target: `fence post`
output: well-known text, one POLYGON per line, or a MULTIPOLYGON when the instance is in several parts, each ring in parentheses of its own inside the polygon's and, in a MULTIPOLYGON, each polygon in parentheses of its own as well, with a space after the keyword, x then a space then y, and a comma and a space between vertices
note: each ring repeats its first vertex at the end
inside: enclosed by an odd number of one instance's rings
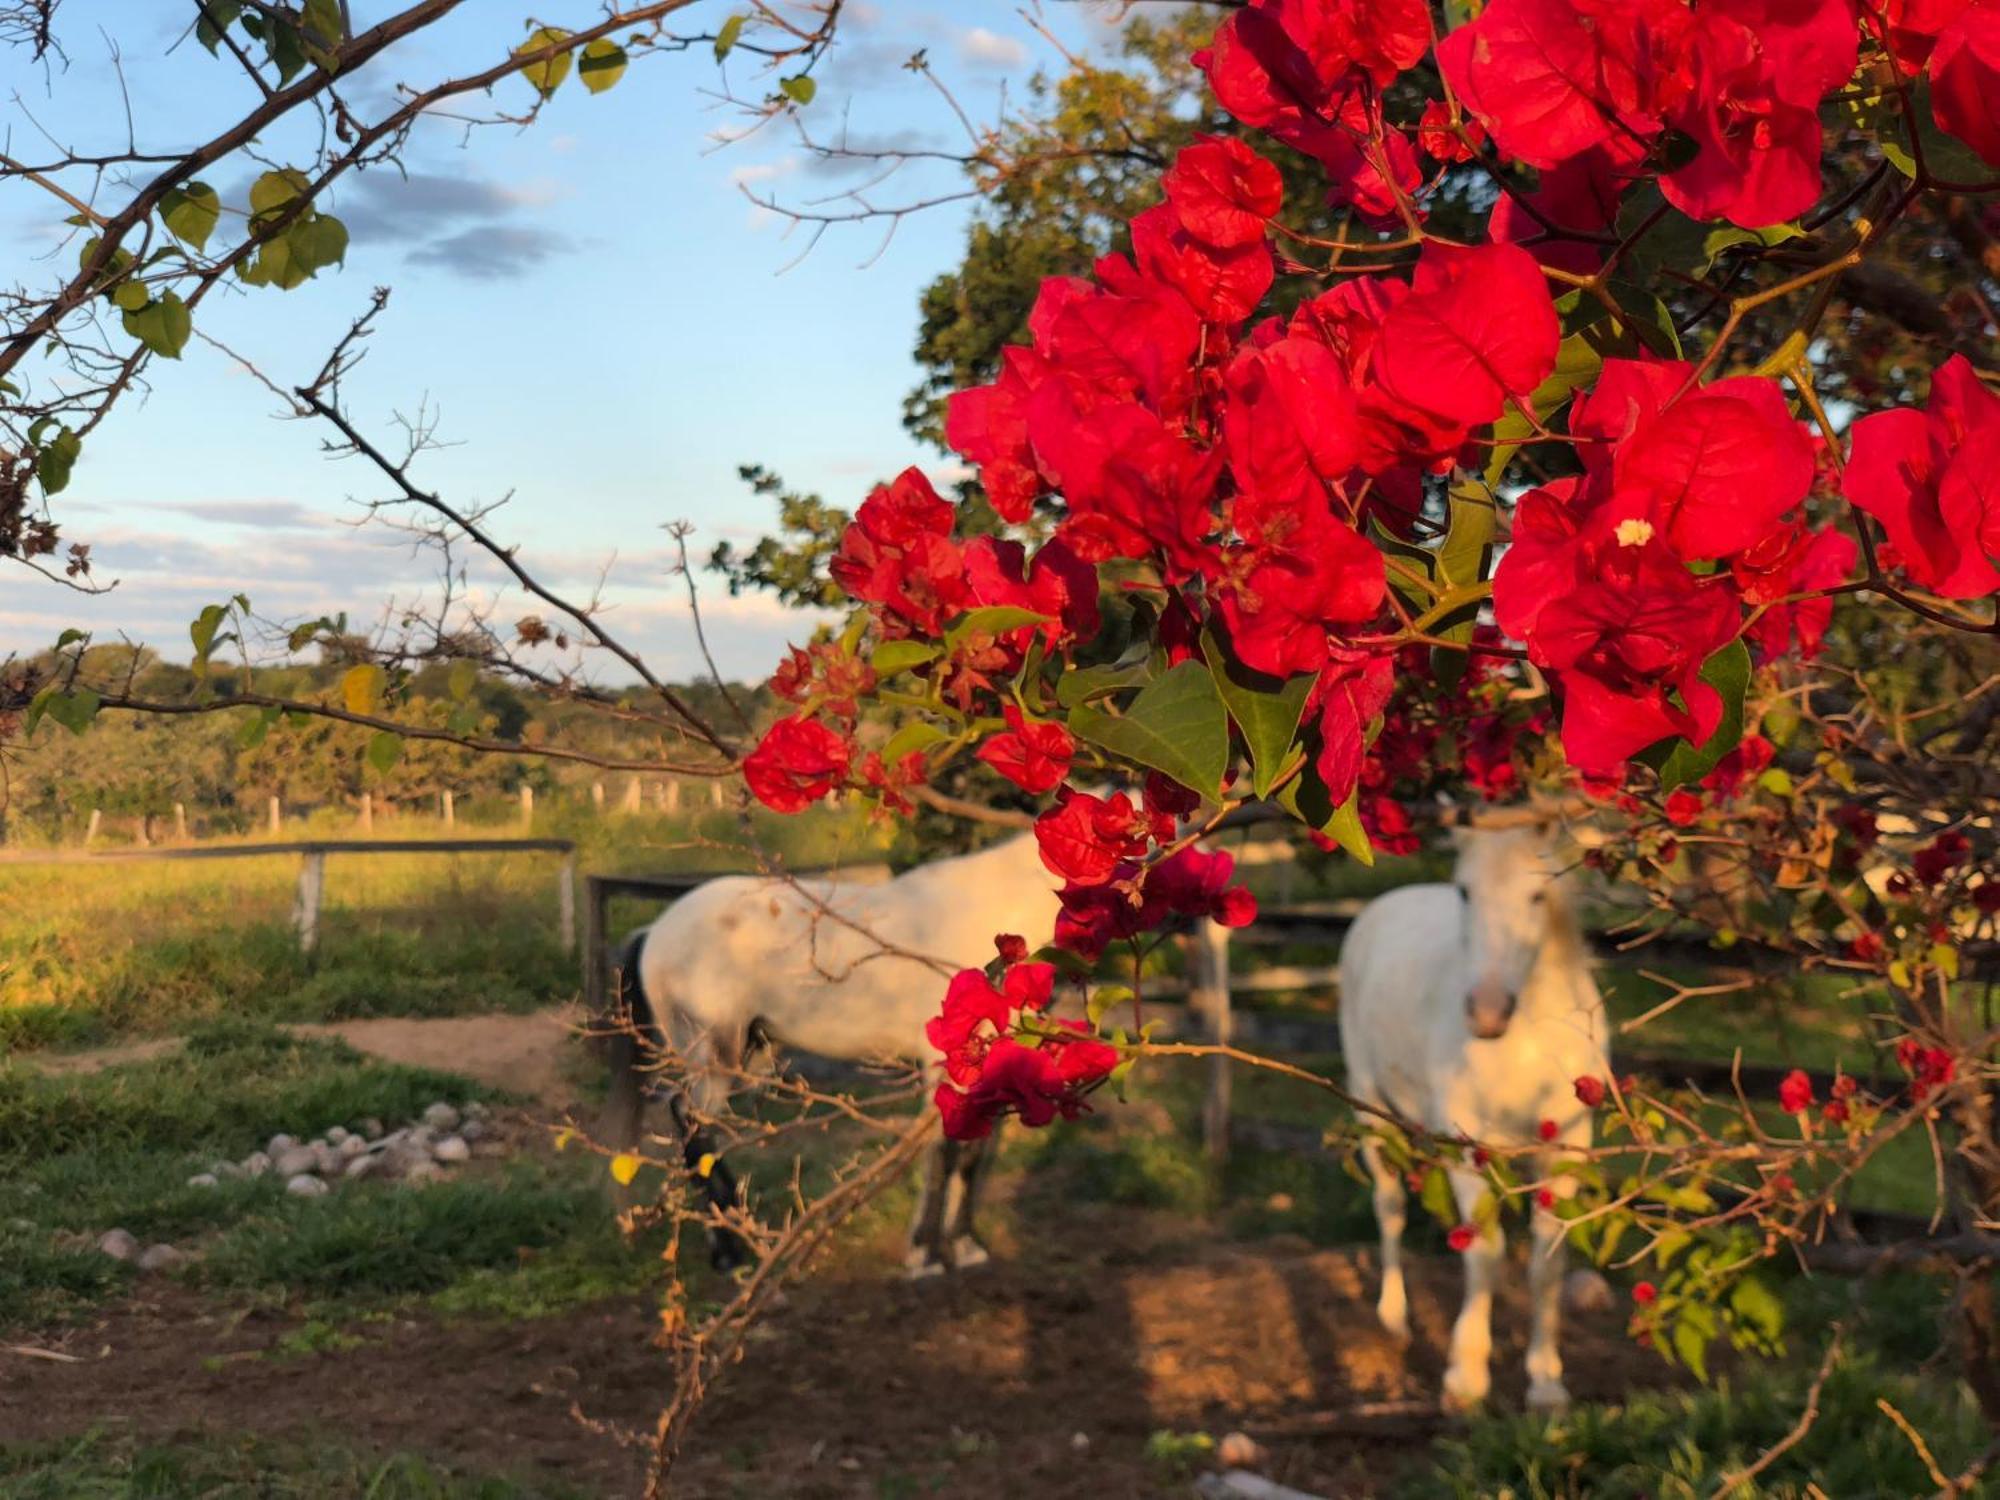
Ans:
POLYGON ((718 809, 725 807, 725 793, 720 779, 710 781, 711 804, 718 809))
POLYGON ((582 953, 583 986, 586 1014, 589 1024, 602 1024, 606 1009, 603 988, 603 963, 605 940, 606 900, 602 884, 595 878, 586 877, 586 887, 584 939, 582 953))
POLYGON ((279 796, 274 795, 269 798, 268 807, 268 824, 270 833, 274 838, 282 833, 282 821, 281 800, 279 796))
POLYGON ((441 794, 441 808, 443 820, 447 828, 455 827, 455 796, 453 791, 446 789, 441 794))
POLYGON ((295 921, 301 953, 310 955, 316 947, 318 921, 324 882, 325 853, 319 851, 308 851, 302 857, 295 910, 295 921))
POLYGON ((176 801, 174 805, 175 829, 175 837, 177 842, 186 842, 188 838, 188 828, 184 803, 176 801))
MULTIPOLYGON (((1189 1007, 1205 1017, 1210 1041, 1219 1046, 1229 1045, 1233 1032, 1229 978, 1229 930, 1213 920, 1203 920, 1191 935, 1189 1007)), ((1218 1055, 1210 1059, 1208 1089, 1203 1108, 1203 1130, 1205 1151, 1212 1164, 1219 1166, 1228 1161, 1233 1076, 1229 1059, 1218 1055)))
POLYGON ((681 785, 676 781, 668 781, 661 787, 661 803, 663 811, 670 814, 678 812, 681 798, 681 785))
POLYGON ((633 774, 628 781, 624 798, 622 810, 627 813, 635 813, 641 810, 642 786, 640 778, 637 774, 633 774))
POLYGON ((520 810, 522 832, 531 832, 534 819, 534 790, 532 785, 524 783, 520 788, 520 810))
POLYGON ((84 843, 86 847, 94 842, 98 834, 102 816, 101 809, 93 808, 90 815, 84 838, 84 843))
POLYGON ((373 804, 372 793, 363 792, 360 801, 360 831, 365 834, 372 834, 373 828, 373 804))
POLYGON ((602 781, 595 781, 592 785, 592 799, 594 812, 600 817, 604 811, 605 799, 604 787, 602 781))
POLYGON ((559 930, 561 943, 565 951, 575 952, 577 855, 573 849, 564 854, 559 879, 559 930))

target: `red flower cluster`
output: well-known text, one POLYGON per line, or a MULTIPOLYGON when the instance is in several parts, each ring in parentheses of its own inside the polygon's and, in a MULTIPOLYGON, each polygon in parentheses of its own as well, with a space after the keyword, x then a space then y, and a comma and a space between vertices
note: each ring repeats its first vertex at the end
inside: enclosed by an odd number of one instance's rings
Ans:
POLYGON ((1210 918, 1229 928, 1248 926, 1257 916, 1255 897, 1247 888, 1228 884, 1234 872, 1234 857, 1226 852, 1205 853, 1189 846, 1150 866, 1122 861, 1106 884, 1071 884, 1063 890, 1054 941, 1060 947, 1094 962, 1112 941, 1152 931, 1180 918, 1210 918))
MULTIPOLYGON (((1520 502, 1511 546, 1494 577, 1495 618, 1564 688, 1563 743, 1571 763, 1587 775, 1613 775, 1630 755, 1661 739, 1680 734, 1697 745, 1713 734, 1723 710, 1720 695, 1698 675, 1707 659, 1741 633, 1744 587, 1736 568, 1776 539, 1803 534, 1787 514, 1804 499, 1814 477, 1813 451, 1772 380, 1745 375, 1696 386, 1693 367, 1682 362, 1611 360, 1594 390, 1578 399, 1569 421, 1586 472, 1528 492, 1520 502), (1688 563, 1729 562, 1729 566, 1698 577, 1688 563)), ((1768 566, 1755 573, 1758 588, 1774 587, 1768 566)), ((1796 550, 1799 562, 1813 555, 1809 547, 1796 550)))
POLYGON ((1607 1089, 1604 1080, 1592 1075, 1583 1075, 1574 1080, 1574 1089, 1577 1099, 1588 1108, 1595 1109, 1603 1104, 1607 1096, 1607 1089))
POLYGON ((1785 221, 1811 206, 1820 193, 1821 132, 1816 112, 1823 96, 1847 82, 1857 64, 1857 19, 1850 0, 1712 0, 1695 7, 1678 0, 1645 0, 1623 5, 1600 0, 1493 0, 1473 23, 1457 29, 1437 45, 1437 61, 1453 91, 1486 124, 1503 154, 1541 169, 1571 193, 1575 179, 1661 168, 1653 158, 1671 135, 1694 143, 1691 157, 1659 175, 1667 200, 1696 220, 1720 217, 1751 228, 1785 221))
POLYGON ((829 793, 845 778, 852 757, 849 742, 817 720, 795 715, 777 721, 743 763, 743 775, 752 793, 765 805, 781 813, 796 813, 829 793))
POLYGON ((1030 1126, 1045 1126, 1058 1116, 1071 1120, 1087 1108, 1082 1098, 1117 1066, 1118 1055, 1114 1048, 1089 1036, 1083 1023, 1042 1018, 1053 991, 1054 969, 1049 964, 1015 963, 1006 969, 997 990, 982 969, 961 970, 949 987, 941 1014, 926 1025, 927 1038, 942 1053, 948 1081, 939 1084, 934 1098, 947 1136, 958 1141, 988 1136, 999 1118, 1014 1113, 1030 1126), (1017 1032, 1016 1020, 1027 1013, 1038 1017, 1033 1029, 1017 1032))
POLYGON ((2000 588, 2000 429, 2000 397, 1985 389, 1965 357, 1955 355, 1935 372, 1926 409, 1902 408, 1872 414, 1856 422, 1842 490, 1848 499, 1880 521, 1887 535, 1889 558, 1917 584, 1950 599, 1980 598, 2000 588))
POLYGON ((1940 834, 1928 844, 1916 851, 1912 858, 1912 869, 1916 879, 1927 887, 1941 884, 1951 870, 1969 860, 1971 849, 1970 842, 1962 831, 1952 829, 1940 834))
POLYGON ((1884 40, 1908 73, 1927 72, 1931 86, 1933 115, 1940 128, 1960 138, 1988 163, 2000 167, 2000 113, 1996 113, 1996 101, 2000 101, 2000 7, 1987 0, 1888 0, 1884 40))
POLYGON ((1068 728, 1059 722, 1028 721, 1017 706, 1009 702, 1002 711, 1009 730, 988 740, 977 753, 977 758, 1027 792, 1038 794, 1053 790, 1066 775, 1076 747, 1068 728))
POLYGON ((1913 1100, 1920 1101, 1933 1091, 1950 1083, 1956 1075, 1956 1058, 1947 1049, 1925 1046, 1910 1036, 1898 1040, 1896 1051, 1898 1062, 1911 1076, 1910 1090, 1913 1100))

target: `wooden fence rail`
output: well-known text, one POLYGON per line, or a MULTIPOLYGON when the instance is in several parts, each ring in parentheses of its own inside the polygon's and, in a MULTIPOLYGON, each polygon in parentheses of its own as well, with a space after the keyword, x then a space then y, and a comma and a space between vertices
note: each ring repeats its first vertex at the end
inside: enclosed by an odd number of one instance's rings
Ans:
POLYGON ((301 860, 292 920, 302 953, 310 954, 317 947, 319 919, 324 894, 326 861, 330 856, 392 853, 443 854, 483 854, 545 851, 563 856, 558 885, 558 919, 560 939, 566 952, 575 948, 577 862, 574 841, 566 839, 511 838, 455 840, 305 840, 163 848, 120 849, 93 853, 0 854, 0 870, 15 866, 97 864, 122 861, 167 860, 206 860, 296 855, 301 860))

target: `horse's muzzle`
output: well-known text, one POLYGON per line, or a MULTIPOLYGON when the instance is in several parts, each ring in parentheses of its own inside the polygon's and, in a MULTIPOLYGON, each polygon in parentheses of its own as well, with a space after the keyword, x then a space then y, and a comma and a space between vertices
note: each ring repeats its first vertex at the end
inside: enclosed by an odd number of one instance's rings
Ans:
POLYGON ((1506 1033, 1515 1012, 1518 996, 1497 985, 1476 985, 1467 997, 1466 1014, 1468 1030, 1475 1039, 1496 1040, 1506 1033))

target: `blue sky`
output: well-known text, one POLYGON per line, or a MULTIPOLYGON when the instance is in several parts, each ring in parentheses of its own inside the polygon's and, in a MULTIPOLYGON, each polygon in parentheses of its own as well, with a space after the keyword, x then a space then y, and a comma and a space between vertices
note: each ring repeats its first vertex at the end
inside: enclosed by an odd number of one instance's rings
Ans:
MULTIPOLYGON (((951 206, 907 218, 884 249, 877 224, 836 230, 795 265, 802 237, 743 197, 744 184, 800 203, 854 183, 815 164, 784 125, 720 146, 743 117, 716 97, 719 74, 705 50, 643 60, 608 94, 592 97, 570 81, 529 130, 425 121, 404 155, 407 181, 384 169, 349 179, 330 204, 353 232, 346 266, 290 293, 254 289, 210 297, 196 323, 286 385, 307 377, 377 284, 394 288, 389 309, 344 394, 354 417, 389 442, 395 416, 428 403, 450 448, 423 458, 417 477, 464 505, 515 496, 493 525, 562 587, 587 592, 604 570, 608 619, 670 677, 697 671, 680 582, 666 576, 666 521, 695 522, 697 547, 763 534, 773 514, 735 479, 736 465, 756 460, 846 506, 909 462, 949 472, 900 428, 920 287, 958 259, 967 210, 951 206)), ((111 593, 90 599, 13 574, 0 590, 0 653, 43 647, 64 627, 131 636, 184 656, 187 621, 204 603, 244 589, 261 615, 290 620, 340 610, 363 622, 434 587, 430 564, 375 528, 357 527, 354 500, 382 492, 368 471, 321 456, 319 427, 279 417, 276 397, 199 339, 100 428, 56 510, 69 538, 88 542, 111 593)), ((963 141, 963 131, 932 87, 900 66, 920 46, 977 121, 1024 99, 1029 73, 1062 63, 1008 0, 855 3, 806 117, 817 134, 902 144, 963 141)), ((100 25, 117 37, 140 139, 182 145, 236 116, 251 85, 179 36, 183 7, 160 0, 104 0, 61 15, 71 66, 48 76, 16 66, 7 107, 9 152, 47 148, 39 129, 73 147, 118 147, 126 128, 100 25)), ((480 0, 347 83, 364 106, 398 80, 422 82, 481 65, 517 37, 511 5, 480 0)), ((764 599, 732 601, 708 578, 703 605, 726 672, 760 676, 810 623, 764 599)), ((55 203, 19 184, 0 212, 13 278, 39 287, 75 264, 55 203)), ((1101 15, 1053 2, 1048 23, 1070 45, 1101 45, 1109 31, 1101 15)), ((538 22, 583 24, 597 9, 583 0, 540 0, 538 22)), ((254 167, 244 162, 212 174, 225 202, 241 202, 254 167)), ((680 30, 712 30, 731 9, 723 0, 695 6, 680 30)), ((731 85, 752 96, 767 88, 740 53, 728 66, 731 85)), ((882 186, 883 203, 939 187, 935 177, 882 186)), ((395 8, 385 0, 356 0, 357 26, 395 8)), ((494 103, 522 108, 527 85, 511 78, 494 103)))

